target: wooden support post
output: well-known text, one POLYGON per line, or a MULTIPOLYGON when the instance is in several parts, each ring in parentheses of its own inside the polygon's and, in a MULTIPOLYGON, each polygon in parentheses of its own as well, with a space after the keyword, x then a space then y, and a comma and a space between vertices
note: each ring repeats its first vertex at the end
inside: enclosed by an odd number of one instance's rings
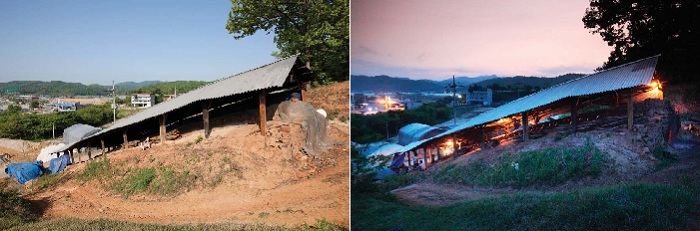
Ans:
POLYGON ((105 147, 104 138, 101 138, 100 141, 101 142, 102 156, 104 158, 106 158, 106 152, 105 147))
POLYGON ((207 138, 208 138, 210 133, 210 127, 209 112, 211 104, 211 101, 210 101, 207 103, 202 104, 202 110, 204 137, 207 138))
POLYGON ((265 90, 261 90, 260 92, 259 90, 259 105, 260 125, 260 130, 262 135, 265 136, 266 128, 266 97, 267 93, 265 90))
POLYGON ((428 158, 427 149, 425 148, 422 149, 423 153, 423 162, 425 165, 426 166, 427 166, 428 160, 428 158))
POLYGON ((128 129, 124 129, 123 132, 123 143, 124 141, 123 145, 125 149, 128 148, 128 142, 127 133, 128 129))
POLYGON ((574 134, 577 132, 578 116, 578 108, 577 103, 578 105, 578 100, 576 97, 571 103, 571 116, 572 134, 574 134))
POLYGON ((67 150, 69 157, 70 155, 71 163, 74 164, 75 164, 75 157, 73 151, 73 149, 68 149, 70 150, 67 150))
POLYGON ((306 82, 302 84, 301 91, 301 101, 306 101, 307 87, 309 83, 307 82, 306 82))
POLYGON ((628 130, 631 131, 632 131, 633 123, 633 94, 634 90, 632 89, 630 89, 630 95, 629 95, 627 103, 628 103, 627 107, 628 121, 628 130))
POLYGON ((481 138, 480 140, 481 144, 481 148, 484 149, 486 148, 486 145, 485 140, 486 142, 485 134, 484 125, 480 125, 479 128, 480 126, 481 138))
POLYGON ((428 161, 426 161, 426 167, 428 163, 432 163, 434 161, 433 159, 432 150, 429 146, 427 149, 426 147, 426 154, 428 158, 428 161))
POLYGON ((455 134, 453 132, 452 137, 452 158, 456 158, 457 157, 456 153, 457 155, 457 148, 456 143, 457 143, 455 134))
POLYGON ((82 161, 82 152, 80 150, 80 146, 78 149, 78 163, 81 163, 82 161))
POLYGON ((160 118, 159 123, 160 121, 160 140, 161 144, 165 144, 166 138, 166 124, 167 114, 163 114, 160 118))
POLYGON ((91 150, 91 142, 88 142, 87 149, 88 158, 87 161, 90 161, 92 158, 91 153, 92 155, 91 150))
POLYGON ((523 137, 522 135, 523 141, 528 141, 529 125, 528 119, 529 121, 528 115, 528 111, 525 111, 521 113, 521 123, 523 131, 523 137))

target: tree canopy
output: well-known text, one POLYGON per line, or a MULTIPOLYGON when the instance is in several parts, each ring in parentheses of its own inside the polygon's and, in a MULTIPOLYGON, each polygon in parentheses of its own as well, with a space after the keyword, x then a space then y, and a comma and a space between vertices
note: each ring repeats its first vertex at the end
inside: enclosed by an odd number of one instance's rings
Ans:
POLYGON ((641 0, 591 0, 583 18, 585 28, 590 29, 592 34, 599 34, 608 45, 613 47, 607 62, 604 63, 603 68, 607 68, 654 55, 662 54, 656 70, 662 71, 661 75, 670 81, 678 81, 689 80, 698 74, 699 55, 700 49, 698 31, 700 24, 700 1, 692 0, 647 1, 641 0))
POLYGON ((337 81, 347 80, 349 76, 349 5, 347 0, 319 0, 287 1, 283 2, 276 0, 231 0, 232 6, 226 26, 229 33, 234 35, 234 39, 239 39, 252 35, 260 30, 274 33, 274 40, 279 50, 271 55, 280 58, 301 53, 300 57, 317 76, 317 83, 328 84, 337 81))

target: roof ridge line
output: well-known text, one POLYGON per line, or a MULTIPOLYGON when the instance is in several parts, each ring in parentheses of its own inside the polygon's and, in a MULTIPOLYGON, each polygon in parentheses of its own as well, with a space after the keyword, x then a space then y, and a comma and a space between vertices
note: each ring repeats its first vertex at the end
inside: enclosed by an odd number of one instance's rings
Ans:
POLYGON ((620 68, 634 64, 650 59, 655 58, 661 57, 661 53, 656 55, 644 58, 627 63, 622 64, 612 67, 595 72, 591 74, 585 75, 581 77, 577 78, 558 84, 551 87, 550 88, 565 84, 582 79, 587 78, 593 75, 595 75, 599 73, 608 71, 620 68))

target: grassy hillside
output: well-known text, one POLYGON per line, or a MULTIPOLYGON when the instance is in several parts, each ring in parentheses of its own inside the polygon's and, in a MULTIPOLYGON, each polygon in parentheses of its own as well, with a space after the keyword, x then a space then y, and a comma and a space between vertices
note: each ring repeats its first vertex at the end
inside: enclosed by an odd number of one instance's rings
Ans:
POLYGON ((357 194, 353 192, 352 213, 352 230, 389 230, 400 226, 405 230, 697 230, 700 216, 700 200, 697 196, 700 191, 699 186, 681 185, 630 184, 604 187, 596 187, 560 193, 519 193, 507 196, 489 197, 448 206, 434 207, 411 206, 402 203, 385 194, 357 194))
POLYGON ((48 82, 40 81, 10 81, 12 82, 0 83, 0 94, 31 94, 38 95, 61 96, 88 95, 108 95, 109 93, 107 86, 93 85, 86 85, 79 83, 74 83, 59 81, 52 81, 48 82))
POLYGON ((175 81, 173 82, 159 82, 144 86, 130 92, 131 93, 148 93, 156 95, 156 101, 161 103, 164 99, 165 95, 174 94, 176 89, 178 95, 186 93, 192 90, 196 89, 209 83, 205 81, 175 81))
POLYGON ((116 88, 120 91, 124 91, 128 92, 133 91, 146 86, 158 83, 161 83, 161 81, 151 81, 135 82, 129 81, 131 82, 124 82, 116 84, 116 88))

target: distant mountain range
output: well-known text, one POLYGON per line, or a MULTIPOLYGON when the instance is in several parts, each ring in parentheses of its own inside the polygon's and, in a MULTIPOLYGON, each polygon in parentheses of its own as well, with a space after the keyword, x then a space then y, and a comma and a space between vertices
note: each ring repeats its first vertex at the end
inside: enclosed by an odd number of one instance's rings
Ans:
MULTIPOLYGON (((487 75, 489 76, 468 77, 464 77, 464 76, 455 78, 455 83, 456 81, 457 85, 468 86, 475 83, 481 82, 487 80, 500 78, 498 76, 494 75, 487 75)), ((452 79, 448 77, 448 79, 440 81, 436 81, 441 85, 446 86, 453 83, 452 79)))
MULTIPOLYGON (((415 80, 407 78, 386 76, 384 75, 372 77, 360 75, 353 75, 351 78, 351 92, 427 92, 444 91, 449 84, 453 84, 451 78, 439 81, 427 80, 415 80)), ((527 77, 523 76, 507 77, 500 77, 493 75, 473 77, 456 77, 455 82, 465 88, 474 84, 486 87, 496 84, 500 86, 515 86, 522 87, 527 86, 544 88, 580 77, 584 76, 584 74, 566 74, 554 78, 542 77, 527 77)))
POLYGON ((441 85, 440 83, 430 80, 415 80, 407 78, 394 77, 384 76, 385 75, 372 77, 360 75, 353 75, 350 82, 352 92, 410 92, 433 91, 440 91, 444 90, 445 85, 441 85))
POLYGON ((523 76, 507 77, 503 77, 492 79, 485 80, 475 84, 485 87, 493 84, 497 84, 501 86, 509 86, 511 85, 524 86, 528 85, 533 87, 537 87, 546 88, 551 86, 578 78, 584 76, 584 74, 567 74, 559 76, 553 78, 541 77, 527 77, 523 76))
MULTIPOLYGON (((92 95, 103 96, 110 95, 112 86, 106 86, 94 84, 90 85, 85 85, 81 83, 74 83, 59 81, 51 81, 47 82, 41 81, 13 81, 9 82, 0 82, 0 94, 28 94, 37 95, 60 96, 92 95)), ((125 94, 133 92, 139 92, 160 93, 169 94, 177 88, 179 95, 208 83, 205 81, 176 81, 172 82, 152 81, 144 81, 142 82, 126 82, 115 84, 118 94, 125 94)))

